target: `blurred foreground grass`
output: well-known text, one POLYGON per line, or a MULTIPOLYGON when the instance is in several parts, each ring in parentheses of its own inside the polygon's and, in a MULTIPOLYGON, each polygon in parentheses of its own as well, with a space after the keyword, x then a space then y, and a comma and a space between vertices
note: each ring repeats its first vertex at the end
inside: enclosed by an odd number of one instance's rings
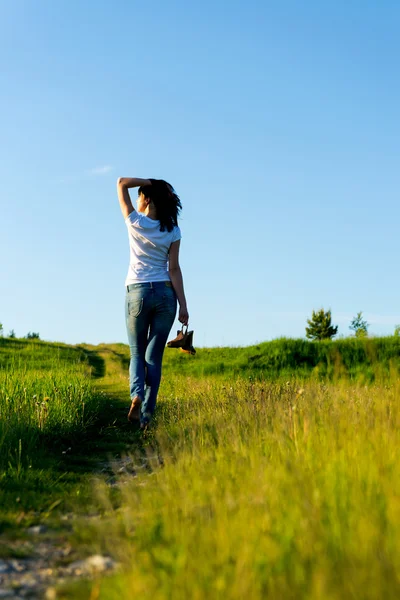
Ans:
POLYGON ((335 385, 310 382, 301 387, 293 383, 266 383, 237 380, 229 384, 215 378, 203 380, 168 376, 161 391, 157 422, 152 433, 152 454, 148 446, 152 475, 141 474, 141 456, 136 458, 138 478, 121 480, 119 501, 99 482, 98 497, 107 509, 107 517, 95 526, 80 528, 76 535, 78 541, 95 551, 108 552, 123 564, 125 573, 95 584, 92 589, 103 599, 153 598, 230 598, 234 599, 289 598, 297 599, 398 598, 400 593, 400 543, 399 380, 387 385, 358 386, 343 382, 335 385))

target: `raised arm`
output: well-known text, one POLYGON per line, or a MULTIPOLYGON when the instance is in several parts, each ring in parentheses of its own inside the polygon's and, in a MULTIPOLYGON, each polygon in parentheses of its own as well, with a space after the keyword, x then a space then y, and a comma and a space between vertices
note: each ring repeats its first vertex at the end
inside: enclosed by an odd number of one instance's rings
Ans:
POLYGON ((117 181, 117 190, 120 206, 124 219, 131 213, 134 211, 134 210, 128 190, 131 188, 143 186, 147 185, 151 185, 151 181, 147 179, 135 178, 126 178, 120 177, 117 181))
POLYGON ((187 325, 189 320, 189 317, 184 290, 182 273, 179 262, 179 258, 180 240, 172 243, 169 252, 169 273, 172 285, 176 293, 180 308, 179 309, 179 314, 178 319, 182 324, 187 325))

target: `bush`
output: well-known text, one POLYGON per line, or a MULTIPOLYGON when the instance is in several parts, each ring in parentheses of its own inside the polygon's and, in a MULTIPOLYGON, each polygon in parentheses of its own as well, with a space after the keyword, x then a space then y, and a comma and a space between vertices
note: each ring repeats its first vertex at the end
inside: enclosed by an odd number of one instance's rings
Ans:
POLYGON ((313 311, 311 319, 307 320, 309 327, 306 327, 306 337, 313 340, 319 340, 332 339, 336 335, 338 330, 338 326, 332 326, 331 321, 331 312, 330 310, 326 312, 322 309, 318 311, 313 311))
POLYGON ((40 339, 39 333, 33 332, 29 332, 26 337, 26 339, 40 339))
POLYGON ((362 312, 358 312, 356 317, 354 317, 349 327, 349 329, 354 331, 356 337, 358 338, 362 338, 367 337, 368 333, 368 328, 369 324, 362 318, 362 312))

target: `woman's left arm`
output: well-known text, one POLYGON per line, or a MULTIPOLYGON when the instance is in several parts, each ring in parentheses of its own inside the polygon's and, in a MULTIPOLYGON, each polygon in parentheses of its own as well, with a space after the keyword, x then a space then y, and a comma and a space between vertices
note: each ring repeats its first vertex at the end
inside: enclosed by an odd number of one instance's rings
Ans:
POLYGON ((131 213, 135 210, 132 204, 128 189, 130 188, 143 186, 147 185, 151 185, 151 181, 147 179, 135 178, 119 178, 117 181, 117 189, 118 197, 121 209, 124 219, 131 213))

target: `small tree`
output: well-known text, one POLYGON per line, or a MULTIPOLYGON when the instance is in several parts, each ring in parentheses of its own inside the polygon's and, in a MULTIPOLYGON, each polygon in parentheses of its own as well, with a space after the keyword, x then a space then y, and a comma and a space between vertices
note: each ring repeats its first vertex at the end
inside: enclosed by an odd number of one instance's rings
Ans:
POLYGON ((31 332, 29 332, 26 337, 28 339, 40 339, 39 333, 31 332))
POLYGON ((14 338, 12 339, 16 338, 16 335, 14 330, 12 329, 9 333, 8 337, 10 338, 14 338))
POLYGON ((338 326, 333 326, 331 322, 331 310, 325 312, 322 308, 318 311, 313 310, 311 319, 306 320, 309 326, 310 327, 306 327, 306 337, 313 340, 319 340, 330 339, 336 335, 338 330, 338 326))
POLYGON ((400 337, 400 324, 398 325, 396 325, 395 328, 394 332, 394 336, 399 337, 400 337))
POLYGON ((0 337, 4 336, 3 335, 3 326, 1 322, 0 324, 0 337))
POLYGON ((357 338, 362 338, 367 337, 369 324, 362 318, 362 312, 358 312, 356 317, 354 317, 349 327, 349 329, 353 330, 357 338))

